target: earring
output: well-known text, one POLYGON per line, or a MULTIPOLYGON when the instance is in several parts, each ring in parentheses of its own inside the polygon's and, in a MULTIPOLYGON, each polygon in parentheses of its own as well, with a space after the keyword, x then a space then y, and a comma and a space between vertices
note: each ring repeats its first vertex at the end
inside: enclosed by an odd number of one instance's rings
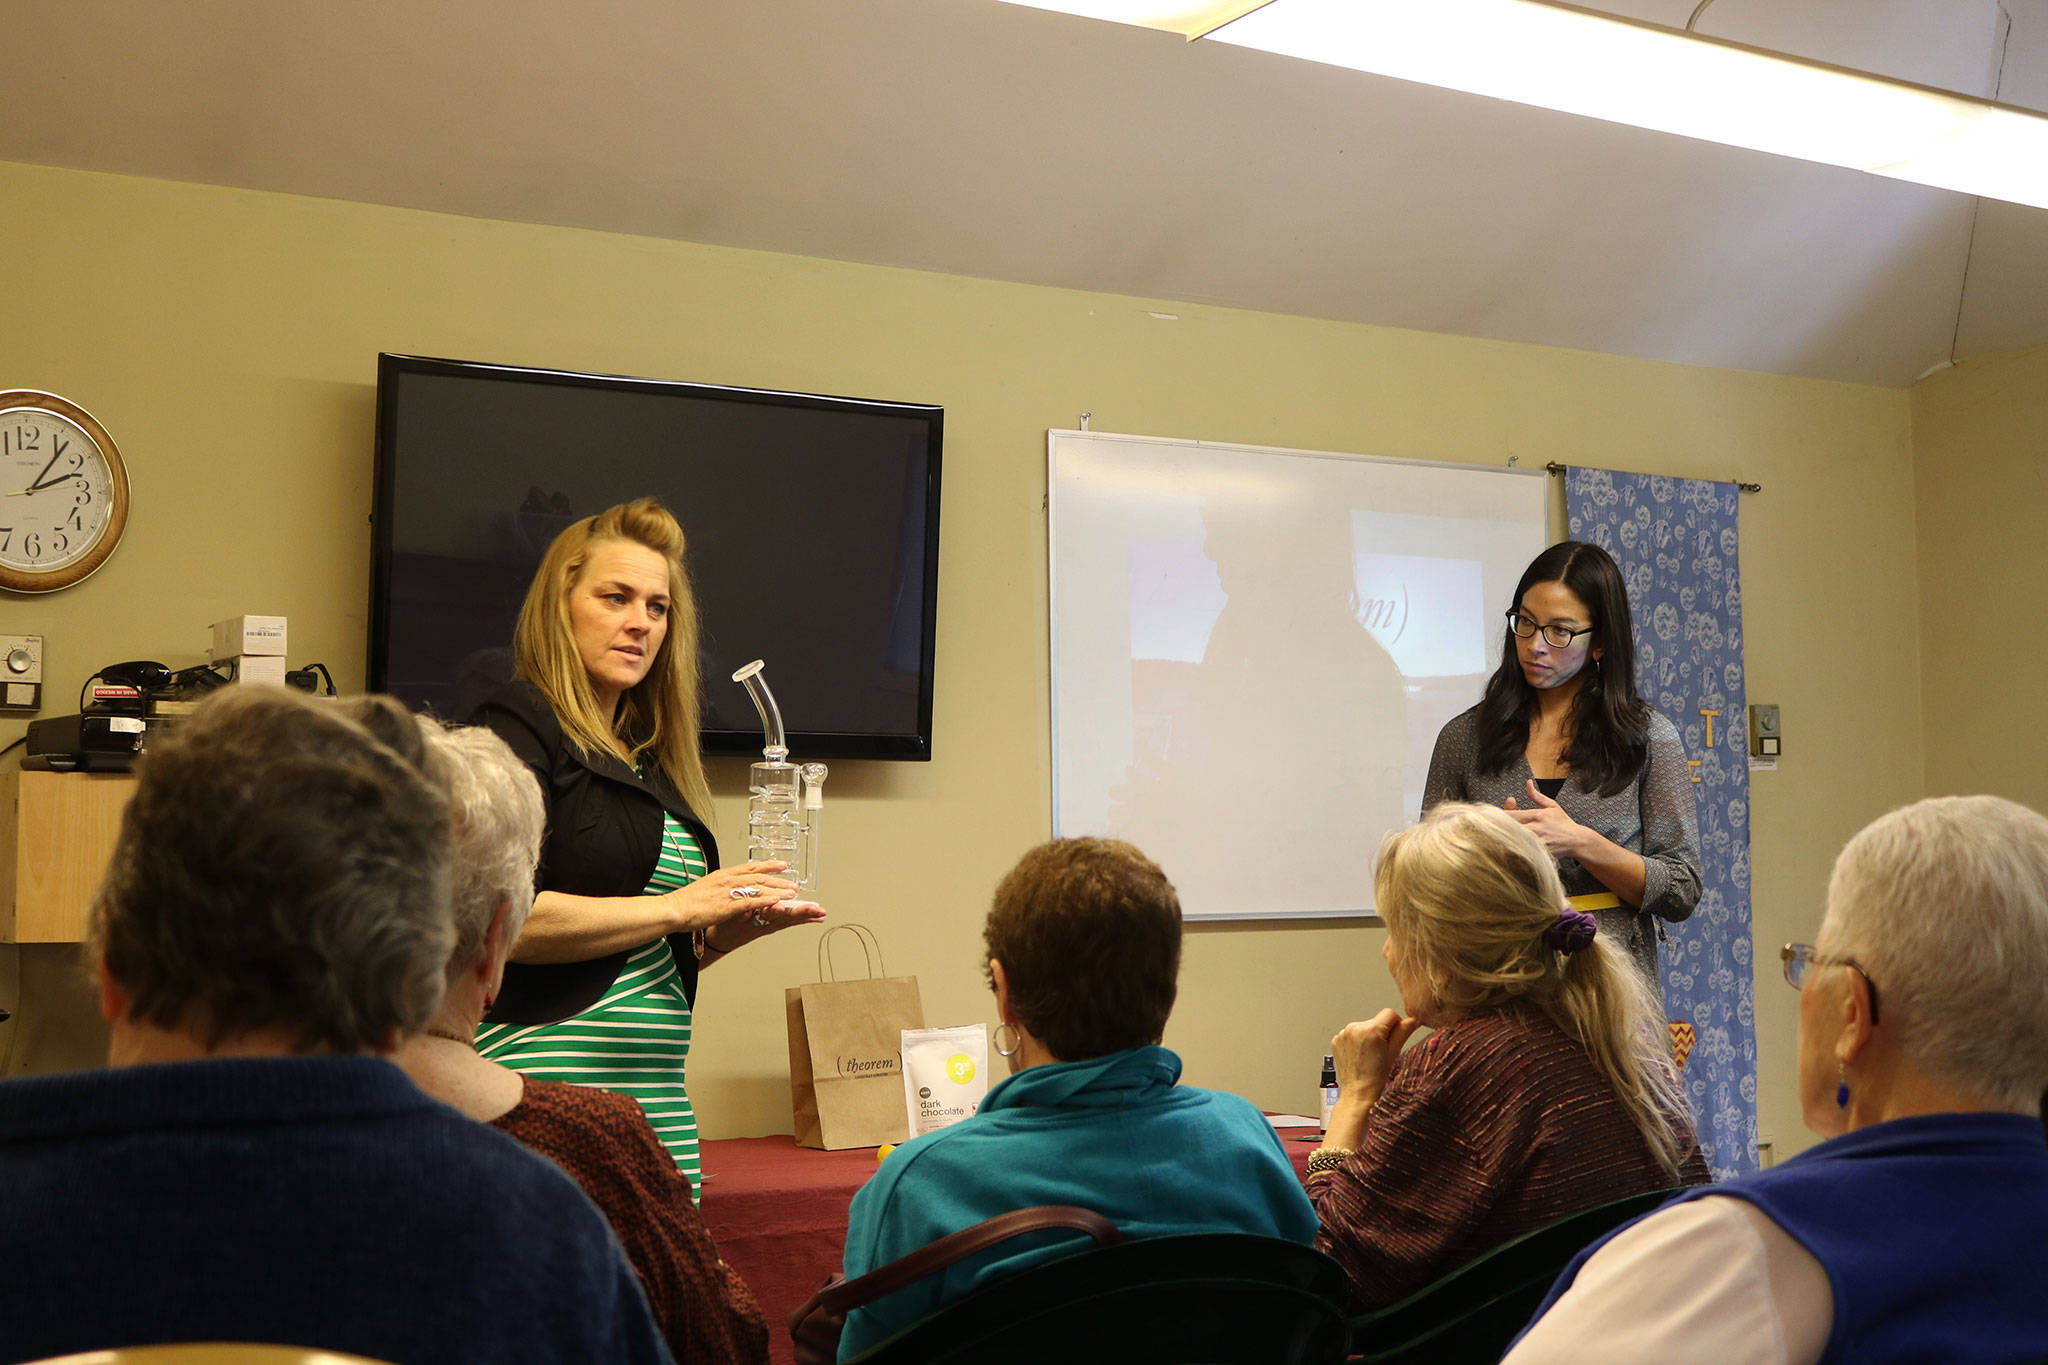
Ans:
POLYGON ((1850 1098, 1850 1091, 1846 1078, 1846 1063, 1841 1063, 1838 1068, 1838 1086, 1835 1099, 1838 1109, 1846 1109, 1850 1098))
POLYGON ((1020 1049, 1021 1040, 1013 1026, 1006 1022, 999 1025, 995 1032, 995 1044, 998 1055, 1007 1058, 1014 1057, 1020 1049), (1012 1034, 1008 1046, 1004 1045, 1003 1034, 1006 1029, 1012 1034))
POLYGON ((494 994, 487 990, 483 999, 483 1011, 484 1015, 488 1016, 494 1006, 495 1000, 494 994))

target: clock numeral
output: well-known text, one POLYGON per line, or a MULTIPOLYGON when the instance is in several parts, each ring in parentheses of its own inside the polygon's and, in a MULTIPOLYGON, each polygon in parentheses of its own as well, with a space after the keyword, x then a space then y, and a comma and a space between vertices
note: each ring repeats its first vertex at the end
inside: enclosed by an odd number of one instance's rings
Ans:
POLYGON ((14 527, 0 527, 0 552, 7 552, 10 548, 14 527))
POLYGON ((40 428, 32 426, 22 426, 17 429, 18 450, 40 452, 40 428))
POLYGON ((57 554, 64 554, 69 548, 69 537, 64 531, 60 530, 53 533, 55 543, 54 548, 57 554))
POLYGON ((81 479, 75 500, 77 505, 82 506, 88 505, 92 500, 92 488, 81 479))
POLYGON ((40 559, 42 551, 40 534, 31 531, 24 537, 23 546, 23 554, 30 559, 40 559))
POLYGON ((82 520, 82 510, 78 507, 74 507, 70 519, 70 523, 73 529, 82 532, 84 528, 82 520))

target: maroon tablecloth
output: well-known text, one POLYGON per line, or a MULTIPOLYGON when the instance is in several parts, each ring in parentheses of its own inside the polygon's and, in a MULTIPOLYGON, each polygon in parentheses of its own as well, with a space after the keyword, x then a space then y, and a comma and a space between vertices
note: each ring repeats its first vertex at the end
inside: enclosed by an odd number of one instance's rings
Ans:
MULTIPOLYGON (((723 1258, 747 1281, 763 1308, 770 1326, 771 1360, 786 1365, 793 1360, 786 1319, 841 1267, 850 1200, 876 1168, 876 1148, 829 1152, 798 1148, 789 1135, 703 1142, 700 1150, 705 1177, 700 1204, 704 1220, 723 1258)), ((1314 1130, 1282 1129, 1283 1144, 1298 1174, 1318 1144, 1289 1136, 1314 1130)))
POLYGON ((1321 1144, 1321 1135, 1319 1129, 1312 1127, 1295 1127, 1277 1130, 1298 1177, 1306 1180, 1306 1167, 1308 1159, 1321 1144))
POLYGON ((876 1167, 876 1148, 830 1152, 798 1148, 789 1135, 703 1142, 700 1150, 704 1180, 700 1211, 721 1255, 747 1281, 767 1316, 772 1362, 794 1361, 786 1318, 841 1267, 850 1200, 876 1167))

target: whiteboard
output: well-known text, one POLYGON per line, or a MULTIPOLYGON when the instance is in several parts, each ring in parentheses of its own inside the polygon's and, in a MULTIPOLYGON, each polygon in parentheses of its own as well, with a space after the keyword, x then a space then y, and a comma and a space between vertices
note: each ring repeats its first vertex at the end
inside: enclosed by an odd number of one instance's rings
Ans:
POLYGON ((1432 744, 1443 722, 1474 704, 1500 655, 1505 612, 1523 569, 1548 544, 1544 472, 1073 431, 1048 434, 1054 834, 1124 838, 1161 863, 1191 920, 1371 915, 1373 859, 1383 833, 1417 817, 1432 744))

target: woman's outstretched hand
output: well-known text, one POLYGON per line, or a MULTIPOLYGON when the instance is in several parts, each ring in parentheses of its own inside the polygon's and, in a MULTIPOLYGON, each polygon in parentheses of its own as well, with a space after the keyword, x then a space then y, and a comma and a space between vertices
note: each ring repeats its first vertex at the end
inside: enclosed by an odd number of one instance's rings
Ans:
POLYGON ((781 861, 743 862, 716 870, 681 888, 665 893, 678 916, 677 930, 685 932, 709 928, 737 917, 750 917, 758 911, 765 919, 772 909, 798 895, 797 883, 781 875, 789 865, 781 861))
POLYGON ((679 915, 678 930, 704 930, 706 946, 717 953, 728 953, 745 944, 780 930, 825 920, 827 911, 816 902, 800 899, 797 883, 785 876, 789 864, 776 860, 741 863, 720 869, 668 894, 679 915))
POLYGON ((816 902, 804 900, 784 900, 760 911, 759 918, 766 921, 766 925, 758 925, 751 914, 734 922, 728 921, 729 928, 720 932, 721 941, 735 928, 759 929, 761 935, 801 925, 822 922, 827 916, 824 907, 816 902))

